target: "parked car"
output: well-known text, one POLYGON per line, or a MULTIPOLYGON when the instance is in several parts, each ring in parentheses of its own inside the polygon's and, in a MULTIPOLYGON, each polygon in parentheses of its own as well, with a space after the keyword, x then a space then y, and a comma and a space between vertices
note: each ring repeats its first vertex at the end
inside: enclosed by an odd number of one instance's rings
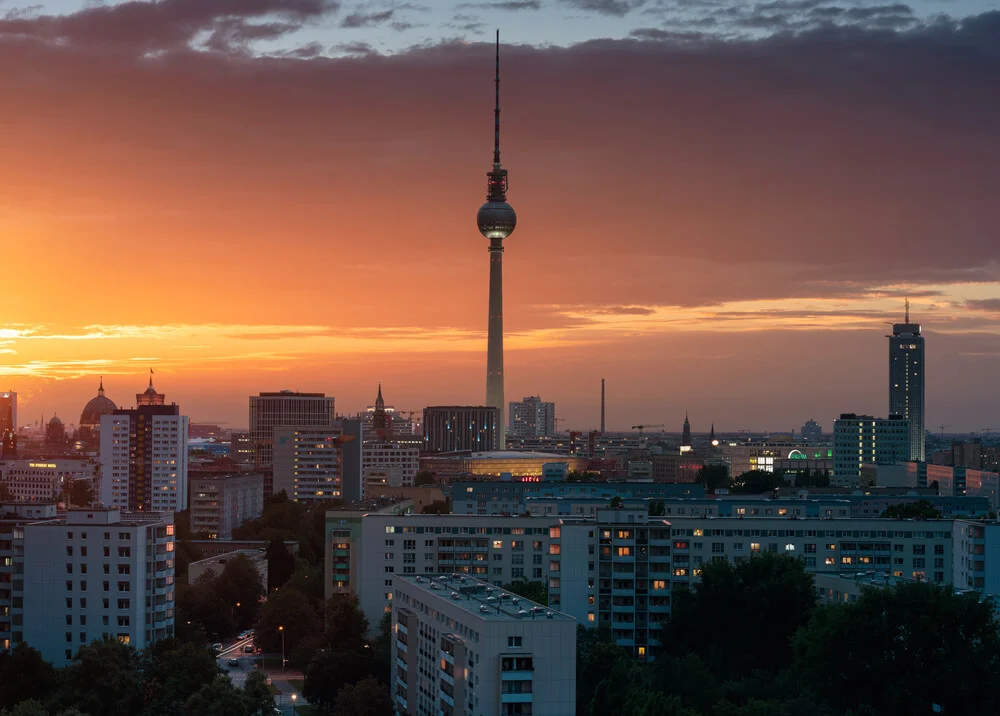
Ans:
POLYGON ((211 649, 217 653, 221 652, 224 646, 220 643, 215 643, 211 645, 211 649))
POLYGON ((237 658, 233 657, 228 660, 228 665, 231 667, 237 667, 239 666, 239 662, 237 658))

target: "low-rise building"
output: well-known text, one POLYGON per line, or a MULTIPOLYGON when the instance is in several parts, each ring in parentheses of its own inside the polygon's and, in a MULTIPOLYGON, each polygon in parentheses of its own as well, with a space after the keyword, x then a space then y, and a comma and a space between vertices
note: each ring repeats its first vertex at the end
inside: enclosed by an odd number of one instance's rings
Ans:
POLYGON ((226 564, 239 556, 245 557, 257 572, 261 579, 261 584, 266 588, 268 584, 268 565, 266 552, 261 550, 241 550, 211 557, 189 563, 188 584, 194 584, 206 574, 212 573, 216 576, 221 575, 225 568, 226 564))
POLYGON ((504 592, 487 582, 460 575, 402 575, 395 580, 392 616, 393 633, 391 657, 395 709, 400 714, 475 714, 479 716, 507 716, 513 714, 545 714, 549 716, 573 716, 576 712, 576 621, 569 615, 504 592))
POLYGON ((493 480, 462 480, 451 483, 452 512, 456 514, 479 515, 514 515, 527 513, 529 500, 550 499, 598 499, 607 502, 614 498, 663 500, 674 497, 704 497, 704 484, 698 483, 672 484, 668 483, 628 482, 615 483, 599 482, 567 481, 542 483, 493 480))
POLYGON ((953 527, 954 555, 953 560, 953 582, 956 588, 975 591, 982 594, 996 597, 1000 596, 1000 523, 995 521, 955 520, 953 527))
POLYGON ((12 499, 17 501, 46 502, 60 499, 75 481, 82 480, 93 489, 97 486, 97 477, 99 473, 99 462, 92 458, 59 458, 9 460, 0 462, 0 481, 7 487, 12 499))
POLYGON ((418 437, 402 438, 392 440, 364 442, 362 449, 362 467, 366 489, 370 479, 373 483, 376 477, 388 473, 389 483, 395 482, 398 473, 399 484, 391 486, 413 486, 416 475, 420 468, 420 450, 422 439, 418 437))

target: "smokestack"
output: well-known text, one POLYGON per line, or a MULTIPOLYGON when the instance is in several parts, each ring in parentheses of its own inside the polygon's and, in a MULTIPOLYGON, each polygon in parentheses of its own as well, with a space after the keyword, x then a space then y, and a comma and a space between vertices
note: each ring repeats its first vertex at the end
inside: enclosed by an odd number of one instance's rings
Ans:
POLYGON ((601 405, 600 426, 600 430, 602 434, 605 432, 605 379, 602 378, 601 385, 601 405))

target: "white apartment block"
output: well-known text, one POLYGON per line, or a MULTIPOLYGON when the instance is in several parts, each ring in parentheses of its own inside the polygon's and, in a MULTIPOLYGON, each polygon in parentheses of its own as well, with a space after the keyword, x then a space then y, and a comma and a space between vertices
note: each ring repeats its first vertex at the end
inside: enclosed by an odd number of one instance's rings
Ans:
POLYGON ((9 460, 0 463, 0 479, 8 488, 14 500, 28 502, 49 501, 57 499, 75 480, 82 480, 92 487, 96 487, 99 463, 91 458, 75 459, 59 458, 49 459, 39 459, 9 460))
POLYGON ((559 524, 557 519, 544 517, 491 517, 456 515, 412 515, 366 514, 362 521, 357 568, 361 571, 358 579, 352 579, 360 605, 371 624, 376 624, 391 605, 394 575, 439 574, 465 574, 501 586, 517 579, 540 581, 548 580, 549 529, 559 524))
POLYGON ((233 531, 246 521, 261 516, 263 509, 263 476, 257 473, 245 473, 216 476, 191 478, 190 511, 191 532, 195 534, 206 533, 209 539, 231 539, 233 531))
POLYGON ((177 406, 141 406, 133 410, 118 410, 101 418, 101 479, 97 497, 103 505, 129 511, 173 512, 188 509, 188 454, 187 447, 188 417, 180 415, 177 406))
POLYGON ((388 441, 384 442, 365 442, 362 449, 363 473, 367 485, 369 474, 383 474, 387 469, 391 476, 398 467, 401 482, 399 486, 412 487, 419 468, 420 442, 414 441, 409 442, 388 441))
POLYGON ((327 427, 274 427, 273 432, 273 493, 277 494, 284 490, 290 500, 301 502, 318 502, 342 498, 344 463, 343 453, 344 433, 342 425, 337 424, 327 427))
POLYGON ((996 597, 1000 596, 1000 523, 971 520, 955 520, 953 527, 954 554, 953 559, 953 582, 956 589, 971 590, 987 595, 996 597))
POLYGON ((63 517, 31 523, 23 526, 23 640, 40 651, 45 659, 59 668, 66 665, 81 646, 103 638, 117 639, 140 650, 161 639, 174 636, 174 528, 172 514, 145 513, 123 513, 116 509, 73 509, 63 517))
POLYGON ((506 593, 485 582, 462 575, 409 575, 397 577, 392 608, 392 687, 396 714, 421 715, 515 716, 520 715, 571 716, 576 713, 576 622, 573 617, 506 593))

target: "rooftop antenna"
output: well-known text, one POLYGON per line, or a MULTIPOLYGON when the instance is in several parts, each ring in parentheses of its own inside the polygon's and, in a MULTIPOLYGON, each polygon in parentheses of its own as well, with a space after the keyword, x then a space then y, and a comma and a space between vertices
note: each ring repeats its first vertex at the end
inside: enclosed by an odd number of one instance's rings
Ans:
POLYGON ((493 161, 495 170, 500 168, 500 105, 499 101, 500 81, 500 57, 499 34, 499 29, 496 30, 496 63, 495 86, 495 140, 493 161))
POLYGON ((909 301, 907 297, 905 300, 905 323, 908 324, 910 323, 909 316, 909 301))

